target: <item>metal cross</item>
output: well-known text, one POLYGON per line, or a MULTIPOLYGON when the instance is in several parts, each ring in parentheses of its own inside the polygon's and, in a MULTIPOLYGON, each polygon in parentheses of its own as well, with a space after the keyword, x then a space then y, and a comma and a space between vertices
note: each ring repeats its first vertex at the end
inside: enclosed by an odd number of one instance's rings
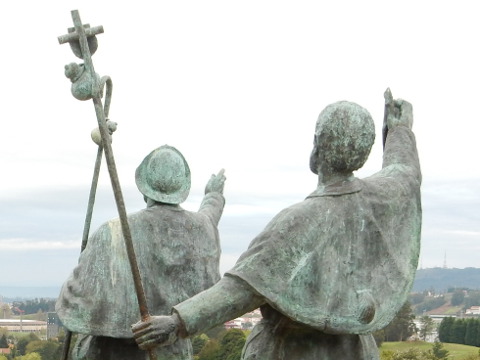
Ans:
MULTIPOLYGON (((76 56, 83 59, 83 55, 81 51, 79 42, 80 34, 76 31, 75 27, 71 28, 68 28, 68 34, 57 37, 60 44, 69 43, 73 51, 76 56)), ((96 35, 104 32, 103 26, 98 26, 91 29, 89 24, 83 24, 85 35, 87 38, 90 54, 93 55, 97 49, 98 45, 95 34, 96 35)))
MULTIPOLYGON (((78 10, 73 10, 71 13, 75 28, 69 28, 69 33, 58 37, 59 44, 70 43, 73 51, 75 55, 83 59, 86 70, 92 75, 92 79, 96 82, 93 62, 91 56, 96 51, 96 42, 95 35, 99 34, 104 32, 103 26, 99 26, 91 28, 88 24, 84 25, 82 24, 78 10), (76 42, 79 41, 80 49, 76 51, 76 42), (92 52, 90 51, 89 42, 92 46, 92 52), (95 41, 91 40, 95 39, 95 41)), ((97 97, 100 95, 98 85, 94 83, 92 86, 92 93, 93 97, 97 97)))

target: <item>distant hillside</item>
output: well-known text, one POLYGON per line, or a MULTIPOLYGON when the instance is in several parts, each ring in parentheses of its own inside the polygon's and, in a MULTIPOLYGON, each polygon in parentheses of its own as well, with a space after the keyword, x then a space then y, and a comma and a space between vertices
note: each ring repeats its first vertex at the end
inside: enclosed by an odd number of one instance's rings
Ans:
POLYGON ((429 290, 433 288, 436 292, 445 292, 450 288, 461 288, 463 287, 475 290, 476 289, 480 289, 480 268, 470 268, 460 269, 454 268, 450 269, 440 268, 431 268, 427 269, 421 269, 417 270, 416 276, 413 287, 413 292, 421 292, 425 290, 429 290))

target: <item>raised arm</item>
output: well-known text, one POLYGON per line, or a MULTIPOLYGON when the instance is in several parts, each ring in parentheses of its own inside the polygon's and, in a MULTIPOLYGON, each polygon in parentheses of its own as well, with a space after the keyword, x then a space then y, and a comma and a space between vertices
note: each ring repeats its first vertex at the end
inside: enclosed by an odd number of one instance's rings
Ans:
POLYGON ((407 101, 400 99, 393 100, 389 89, 386 90, 385 95, 386 104, 385 107, 385 116, 383 132, 384 140, 383 173, 398 173, 411 176, 421 183, 421 175, 415 137, 412 131, 413 119, 413 114, 412 105, 407 101))
POLYGON ((212 175, 207 184, 205 190, 205 195, 200 206, 199 213, 204 214, 209 217, 216 227, 223 212, 225 201, 223 194, 224 186, 226 178, 224 174, 224 168, 216 175, 212 175))

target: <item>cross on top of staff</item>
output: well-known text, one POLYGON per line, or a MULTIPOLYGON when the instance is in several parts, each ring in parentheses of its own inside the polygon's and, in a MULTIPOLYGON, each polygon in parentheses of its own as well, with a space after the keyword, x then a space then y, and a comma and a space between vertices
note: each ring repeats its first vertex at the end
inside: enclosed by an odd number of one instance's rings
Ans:
POLYGON ((93 63, 90 56, 96 51, 96 40, 95 35, 105 32, 104 31, 102 26, 91 27, 87 24, 82 24, 78 10, 73 10, 71 13, 74 24, 74 28, 69 28, 69 33, 58 37, 59 44, 70 43, 73 51, 75 55, 83 59, 87 70, 92 74, 94 73, 93 63), (80 47, 78 48, 78 42, 80 47))

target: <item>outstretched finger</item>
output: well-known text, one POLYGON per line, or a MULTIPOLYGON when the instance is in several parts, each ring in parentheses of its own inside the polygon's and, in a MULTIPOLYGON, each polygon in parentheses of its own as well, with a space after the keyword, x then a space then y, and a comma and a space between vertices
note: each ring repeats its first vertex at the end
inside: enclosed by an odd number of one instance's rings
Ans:
POLYGON ((391 92, 390 88, 387 88, 385 92, 384 93, 385 104, 388 105, 392 103, 393 103, 393 96, 391 92))

